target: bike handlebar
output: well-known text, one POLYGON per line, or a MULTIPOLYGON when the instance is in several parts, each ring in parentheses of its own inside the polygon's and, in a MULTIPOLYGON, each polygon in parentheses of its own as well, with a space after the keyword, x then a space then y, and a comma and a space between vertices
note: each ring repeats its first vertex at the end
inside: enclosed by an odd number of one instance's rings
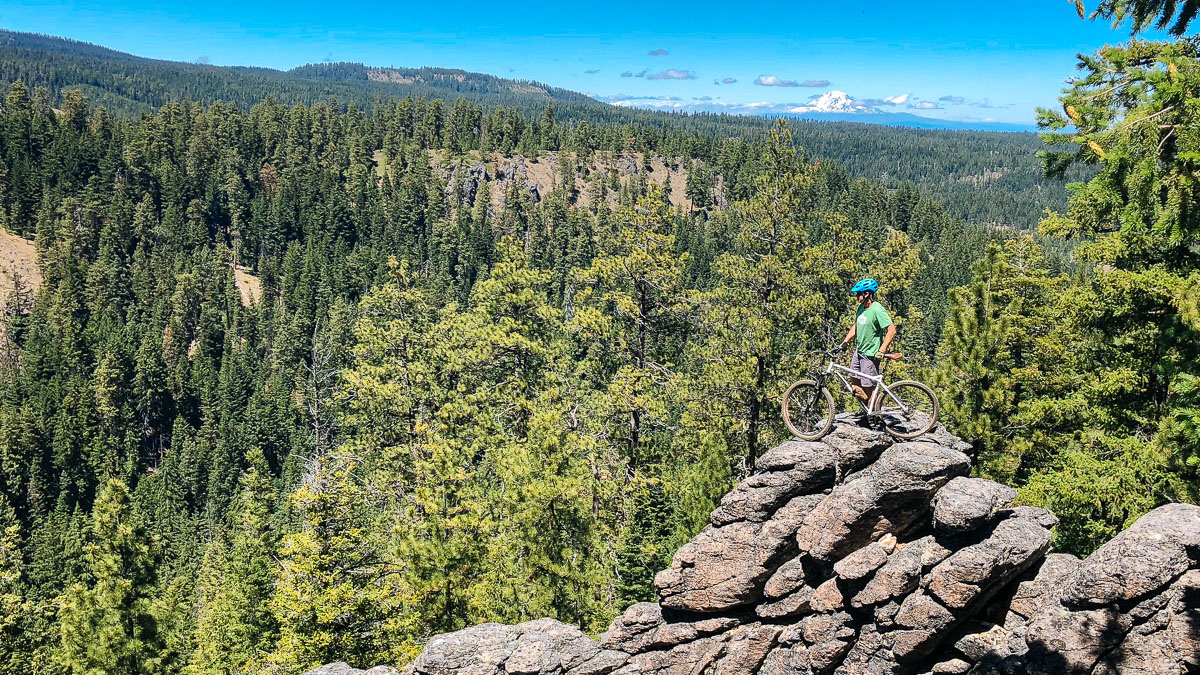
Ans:
MULTIPOLYGON (((845 348, 845 346, 835 349, 828 349, 822 350, 823 354, 831 358, 837 358, 845 348)), ((900 353, 891 352, 893 353, 884 353, 880 357, 890 360, 897 360, 902 359, 904 355, 900 353)))

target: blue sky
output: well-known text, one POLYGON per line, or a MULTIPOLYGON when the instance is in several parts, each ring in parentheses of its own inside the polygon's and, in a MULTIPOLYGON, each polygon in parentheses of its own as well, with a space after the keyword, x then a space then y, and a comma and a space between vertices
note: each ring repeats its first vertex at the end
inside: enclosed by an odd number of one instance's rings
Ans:
POLYGON ((951 119, 1032 123, 1035 106, 1053 105, 1065 79, 1074 73, 1075 53, 1127 39, 1127 34, 1104 23, 1079 21, 1072 3, 1056 0, 982 3, 938 0, 922 2, 625 2, 348 2, 232 2, 225 0, 185 3, 86 0, 54 1, 6 0, 0 7, 0 27, 71 37, 146 56, 165 59, 285 68, 316 61, 360 61, 369 65, 442 66, 528 79, 585 92, 603 100, 670 109, 719 109, 737 112, 780 112, 833 89, 883 110, 951 119))

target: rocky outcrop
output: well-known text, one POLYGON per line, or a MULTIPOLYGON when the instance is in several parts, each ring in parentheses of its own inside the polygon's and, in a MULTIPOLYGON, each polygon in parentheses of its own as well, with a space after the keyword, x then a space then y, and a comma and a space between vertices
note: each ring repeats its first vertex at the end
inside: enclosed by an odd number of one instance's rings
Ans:
MULTIPOLYGON (((550 618, 513 626, 487 624, 433 638, 405 672, 411 675, 611 675, 738 674, 781 675, 923 673, 1015 674, 1020 673, 1200 673, 1200 507, 1176 503, 1153 510, 1085 560, 1049 552, 1055 516, 1045 509, 1013 505, 1017 493, 1004 486, 969 476, 969 446, 940 428, 914 442, 892 443, 887 436, 842 417, 832 433, 820 442, 786 442, 762 456, 755 473, 735 487, 712 514, 709 526, 675 554, 670 567, 655 577, 660 603, 637 603, 618 616, 598 641, 550 618)), ((357 673, 341 663, 315 673, 357 673)))

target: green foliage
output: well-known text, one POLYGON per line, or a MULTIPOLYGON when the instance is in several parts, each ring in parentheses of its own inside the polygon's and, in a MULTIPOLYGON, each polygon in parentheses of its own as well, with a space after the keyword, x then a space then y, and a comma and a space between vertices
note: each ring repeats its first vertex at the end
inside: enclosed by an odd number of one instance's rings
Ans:
POLYGON ((1059 346, 1064 342, 1061 310, 1053 304, 1068 280, 1052 278, 1044 266, 1042 250, 1028 237, 992 246, 976 264, 971 284, 950 290, 951 312, 939 351, 939 366, 936 377, 944 415, 965 438, 969 438, 979 451, 979 473, 1007 483, 1014 482, 1022 464, 1022 424, 1016 419, 1023 405, 1048 389, 1061 390, 1071 385, 1056 385, 1053 380, 1068 380, 1072 375, 1070 361, 1060 360, 1070 351, 1059 346))
MULTIPOLYGON (((1170 28, 1170 34, 1177 36, 1183 35, 1200 9, 1200 3, 1196 0, 1121 0, 1102 0, 1091 14, 1091 18, 1102 18, 1111 20, 1114 29, 1129 21, 1131 32, 1136 34, 1152 26, 1160 30, 1170 28)), ((1080 19, 1084 17, 1085 7, 1082 0, 1075 0, 1080 19)))
POLYGON ((267 608, 274 588, 276 542, 270 519, 269 501, 272 493, 267 467, 260 451, 252 451, 249 468, 240 480, 241 492, 233 511, 231 532, 209 542, 196 586, 196 606, 198 615, 195 630, 197 644, 186 669, 188 673, 252 672, 274 647, 278 629, 276 618, 267 608))
POLYGON ((285 535, 280 542, 278 574, 270 607, 279 627, 278 645, 268 659, 289 671, 303 671, 331 661, 371 662, 386 657, 385 621, 397 599, 389 587, 392 574, 382 556, 383 550, 370 526, 369 504, 358 490, 354 477, 355 462, 346 459, 317 457, 304 481, 291 498, 300 523, 298 530, 285 535))
POLYGON ((1200 222, 1191 206, 1196 200, 1197 122, 1200 58, 1191 39, 1171 43, 1135 41, 1080 58, 1084 75, 1063 92, 1063 112, 1040 110, 1047 144, 1075 146, 1075 152, 1045 152, 1046 170, 1061 173, 1074 161, 1097 165, 1095 178, 1071 185, 1068 212, 1048 215, 1041 225, 1045 233, 1085 238, 1074 254, 1085 264, 1074 279, 1055 279, 1029 240, 992 249, 976 269, 972 285, 952 292, 953 307, 942 347, 943 366, 938 379, 951 391, 946 410, 962 432, 978 437, 984 459, 982 473, 1018 484, 1023 501, 1053 508, 1061 518, 1055 545, 1064 550, 1087 553, 1148 510, 1168 501, 1197 501, 1194 424, 1196 364, 1200 351, 1191 284, 1200 269, 1200 222))
POLYGON ((16 520, 15 513, 4 497, 0 494, 0 670, 15 671, 29 667, 29 639, 23 632, 21 617, 34 609, 25 601, 22 574, 23 566, 19 546, 20 526, 16 520))
MULTIPOLYGON (((652 597, 652 577, 769 445, 785 437, 775 412, 780 389, 805 369, 798 353, 822 346, 850 320, 849 282, 869 274, 881 279, 906 348, 930 355, 946 311, 945 287, 969 280, 971 259, 994 234, 954 218, 915 184, 893 191, 826 162, 812 162, 783 128, 764 138, 715 138, 704 118, 660 124, 580 118, 572 104, 485 108, 464 98, 381 100, 369 106, 171 103, 135 122, 115 118, 82 97, 31 90, 17 82, 0 105, 0 211, 16 233, 36 239, 42 290, 7 306, 0 383, 0 490, 20 527, 5 539, 0 597, 23 607, 23 618, 0 629, 21 668, 109 669, 210 672, 297 671, 325 661, 404 664, 430 635, 483 621, 519 621, 547 615, 600 632, 625 603, 652 597), (536 196, 487 151, 522 151, 556 170, 553 189, 536 196), (623 173, 639 163, 689 166, 693 209, 658 183, 663 174, 623 173), (127 534, 97 537, 95 519, 115 510, 132 526, 127 534), (118 636, 102 608, 122 600, 129 622, 118 636), (126 503, 101 489, 114 480, 129 486, 126 503), (123 555, 123 582, 101 572, 123 555)), ((337 83, 355 67, 306 70, 312 82, 337 83)))
POLYGON ((156 673, 165 668, 162 639, 159 633, 150 593, 155 577, 154 554, 139 517, 133 510, 128 489, 121 481, 114 479, 106 483, 98 496, 93 515, 91 540, 85 547, 86 570, 84 580, 70 587, 62 596, 59 614, 62 644, 59 659, 63 668, 73 673, 156 673))

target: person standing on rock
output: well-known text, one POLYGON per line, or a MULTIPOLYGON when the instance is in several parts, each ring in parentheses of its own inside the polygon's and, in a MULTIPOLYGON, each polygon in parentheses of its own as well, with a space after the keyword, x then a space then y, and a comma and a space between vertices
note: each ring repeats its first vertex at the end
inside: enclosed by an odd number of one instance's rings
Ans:
MULTIPOLYGON (((841 346, 843 350, 852 340, 856 341, 854 352, 849 365, 852 370, 875 377, 879 376, 879 360, 887 351, 896 335, 896 328, 886 310, 874 297, 879 285, 875 279, 867 278, 858 282, 852 287, 851 292, 860 305, 857 309, 855 322, 850 328, 841 346)), ((870 379, 854 378, 859 383, 853 386, 854 395, 867 406, 876 386, 870 379)))

